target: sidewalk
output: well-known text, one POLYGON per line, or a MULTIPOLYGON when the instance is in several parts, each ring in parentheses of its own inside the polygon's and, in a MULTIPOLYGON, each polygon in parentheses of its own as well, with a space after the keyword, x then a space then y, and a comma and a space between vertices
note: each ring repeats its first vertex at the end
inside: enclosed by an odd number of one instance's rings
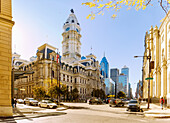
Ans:
POLYGON ((160 105, 158 104, 156 104, 150 103, 150 109, 147 109, 147 104, 142 105, 141 108, 144 109, 144 113, 145 117, 158 118, 170 118, 170 109, 166 108, 165 108, 162 110, 160 105))

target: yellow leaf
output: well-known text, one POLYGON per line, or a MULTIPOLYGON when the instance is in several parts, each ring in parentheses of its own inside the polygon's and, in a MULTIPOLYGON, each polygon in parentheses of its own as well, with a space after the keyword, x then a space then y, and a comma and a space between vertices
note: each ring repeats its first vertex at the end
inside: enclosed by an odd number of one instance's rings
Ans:
POLYGON ((170 0, 168 0, 167 1, 170 5, 170 0))
POLYGON ((98 4, 100 5, 96 8, 101 8, 105 5, 103 4, 98 4))
POLYGON ((134 6, 136 1, 137 0, 134 0, 132 6, 134 6))
POLYGON ((146 8, 146 5, 143 5, 143 10, 147 9, 146 8))
POLYGON ((113 13, 112 18, 114 18, 118 15, 114 14, 113 13))
POLYGON ((86 17, 86 19, 90 19, 88 18, 92 15, 90 14, 86 17))
POLYGON ((163 22, 164 18, 159 21, 162 22, 163 22))

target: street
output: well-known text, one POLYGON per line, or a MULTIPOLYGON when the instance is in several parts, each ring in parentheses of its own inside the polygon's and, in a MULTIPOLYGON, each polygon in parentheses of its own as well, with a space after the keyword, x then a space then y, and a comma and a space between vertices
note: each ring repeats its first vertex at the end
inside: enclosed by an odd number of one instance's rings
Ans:
POLYGON ((54 123, 58 122, 63 123, 114 123, 144 123, 142 122, 156 123, 160 122, 169 123, 170 119, 168 118, 164 119, 152 118, 145 118, 143 112, 128 112, 126 111, 126 107, 111 107, 110 108, 108 104, 98 105, 90 105, 86 103, 65 103, 63 104, 69 106, 69 109, 60 111, 55 110, 57 109, 52 109, 40 108, 36 106, 29 106, 21 104, 17 104, 17 110, 23 115, 21 116, 16 116, 13 118, 4 119, 0 118, 0 122, 12 122, 25 123, 29 122, 44 123, 51 122, 49 123, 54 123))

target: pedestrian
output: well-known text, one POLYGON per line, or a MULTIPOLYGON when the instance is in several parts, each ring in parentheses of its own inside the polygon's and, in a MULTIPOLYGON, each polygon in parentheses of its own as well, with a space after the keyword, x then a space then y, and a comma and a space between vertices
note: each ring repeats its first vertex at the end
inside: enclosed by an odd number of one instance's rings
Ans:
POLYGON ((17 101, 15 97, 14 101, 14 105, 16 109, 16 105, 17 101))
POLYGON ((15 102, 13 97, 12 100, 12 106, 14 109, 14 102, 15 102))
POLYGON ((163 109, 163 105, 165 101, 164 100, 162 96, 160 100, 162 111, 163 109))

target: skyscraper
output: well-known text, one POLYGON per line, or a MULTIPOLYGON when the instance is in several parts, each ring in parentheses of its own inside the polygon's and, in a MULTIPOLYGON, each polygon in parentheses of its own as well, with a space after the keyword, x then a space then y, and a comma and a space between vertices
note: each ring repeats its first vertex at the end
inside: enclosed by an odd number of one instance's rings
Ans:
POLYGON ((119 69, 115 68, 111 68, 113 69, 110 69, 110 77, 115 83, 115 90, 116 94, 115 92, 116 95, 118 91, 117 90, 117 86, 119 79, 119 69))
POLYGON ((109 76, 109 64, 105 56, 104 56, 101 61, 100 63, 101 69, 100 67, 101 74, 105 77, 103 78, 108 78, 109 76))
POLYGON ((126 66, 124 66, 121 70, 121 74, 122 72, 125 76, 126 74, 127 79, 126 84, 126 94, 128 94, 128 89, 129 77, 129 68, 126 66))
POLYGON ((119 91, 117 92, 122 91, 127 95, 128 94, 127 87, 128 87, 127 82, 127 76, 123 73, 122 72, 119 76, 118 90, 119 91))

